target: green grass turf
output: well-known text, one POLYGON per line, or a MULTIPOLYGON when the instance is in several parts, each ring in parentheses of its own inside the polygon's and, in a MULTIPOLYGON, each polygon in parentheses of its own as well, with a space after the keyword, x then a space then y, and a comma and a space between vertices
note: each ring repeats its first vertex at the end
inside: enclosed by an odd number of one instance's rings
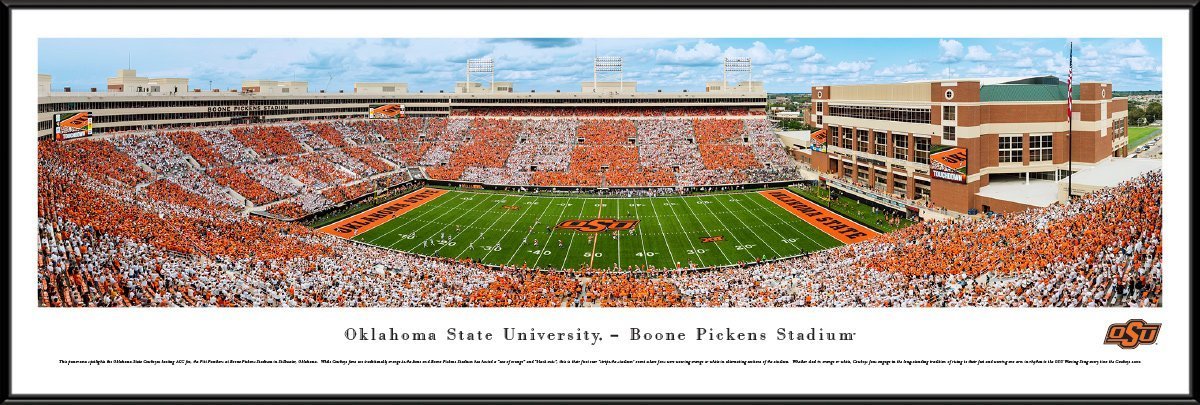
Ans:
POLYGON ((572 269, 587 265, 598 269, 627 268, 634 265, 664 268, 686 267, 692 262, 698 267, 713 267, 765 259, 793 256, 840 246, 841 242, 810 225, 755 192, 674 197, 624 198, 535 196, 484 192, 451 191, 428 203, 355 237, 357 241, 424 255, 470 259, 489 264, 561 269, 572 269), (555 229, 556 225, 565 220, 589 220, 597 218, 640 220, 633 234, 623 231, 614 239, 612 232, 586 233, 570 229, 555 229), (704 243, 700 238, 721 235, 724 241, 704 243), (518 206, 516 211, 503 206, 518 206))
MULTIPOLYGON (((885 209, 874 213, 871 206, 848 196, 843 196, 834 203, 832 208, 835 212, 878 231, 887 233, 910 226, 913 222, 901 216, 899 225, 892 225, 887 222, 887 217, 885 209)), ((789 187, 790 190, 824 207, 829 207, 829 189, 814 187, 789 187)))
POLYGON ((1129 141, 1129 147, 1131 150, 1137 147, 1153 138, 1153 137, 1150 135, 1162 129, 1157 127, 1131 127, 1128 129, 1129 141))

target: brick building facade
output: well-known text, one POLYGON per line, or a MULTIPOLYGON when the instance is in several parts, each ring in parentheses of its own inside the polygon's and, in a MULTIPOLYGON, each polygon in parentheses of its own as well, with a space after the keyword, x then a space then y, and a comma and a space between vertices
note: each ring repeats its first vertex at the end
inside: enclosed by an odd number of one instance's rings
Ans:
POLYGON ((1045 76, 1012 79, 967 79, 867 85, 817 86, 812 88, 813 107, 809 118, 828 140, 823 151, 813 150, 811 166, 824 175, 897 198, 914 200, 960 213, 972 209, 1005 212, 1024 208, 1021 204, 998 201, 976 195, 993 180, 1031 179, 1057 180, 1067 175, 1069 156, 1076 172, 1111 156, 1127 156, 1127 99, 1113 98, 1111 83, 1083 82, 1072 89, 1073 109, 1072 140, 1068 141, 1067 88, 1057 77, 1045 76), (961 182, 931 175, 931 155, 947 149, 967 154, 961 182))

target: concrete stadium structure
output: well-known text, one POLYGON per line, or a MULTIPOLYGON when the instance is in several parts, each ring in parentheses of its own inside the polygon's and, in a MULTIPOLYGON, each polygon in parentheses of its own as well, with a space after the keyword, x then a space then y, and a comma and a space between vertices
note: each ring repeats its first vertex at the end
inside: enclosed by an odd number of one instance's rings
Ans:
MULTIPOLYGON (((187 79, 172 79, 172 91, 150 91, 134 92, 127 86, 121 91, 100 92, 52 91, 51 76, 42 74, 39 79, 38 116, 38 138, 51 136, 54 113, 91 111, 95 133, 264 122, 365 117, 371 104, 404 104, 407 116, 448 116, 453 111, 492 107, 520 108, 537 107, 561 108, 654 107, 709 107, 746 109, 751 112, 765 114, 766 95, 761 86, 732 86, 727 90, 715 89, 701 93, 677 92, 634 92, 629 89, 636 82, 624 82, 624 86, 613 83, 584 82, 579 92, 554 92, 550 93, 493 91, 410 93, 406 83, 356 83, 354 93, 311 92, 306 82, 245 81, 241 89, 204 91, 188 87, 187 79)), ((134 77, 135 71, 120 71, 117 77, 134 77)), ((147 91, 155 88, 143 86, 147 91)))

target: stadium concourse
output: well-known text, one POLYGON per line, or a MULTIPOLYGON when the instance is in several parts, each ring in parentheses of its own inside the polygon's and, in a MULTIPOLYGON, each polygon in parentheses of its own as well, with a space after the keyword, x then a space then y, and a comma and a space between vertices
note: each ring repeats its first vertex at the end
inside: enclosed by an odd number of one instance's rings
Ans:
POLYGON ((439 118, 413 118, 390 121, 340 120, 109 134, 93 139, 38 143, 38 289, 40 306, 1006 306, 1161 306, 1161 172, 1154 172, 1072 202, 1000 216, 922 223, 869 240, 782 261, 746 264, 714 271, 552 272, 521 268, 493 268, 465 261, 429 258, 355 243, 286 221, 247 215, 262 209, 278 218, 293 219, 324 211, 380 189, 415 183, 405 167, 423 167, 430 178, 494 184, 577 186, 697 186, 795 179, 795 169, 764 118, 748 114, 728 116, 727 109, 494 109, 439 118))

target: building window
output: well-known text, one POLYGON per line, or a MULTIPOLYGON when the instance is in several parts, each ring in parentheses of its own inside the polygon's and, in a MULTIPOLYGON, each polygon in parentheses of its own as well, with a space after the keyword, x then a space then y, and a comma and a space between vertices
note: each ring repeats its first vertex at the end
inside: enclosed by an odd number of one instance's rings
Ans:
POLYGON ((875 151, 877 155, 882 155, 886 156, 886 139, 887 135, 886 132, 879 132, 874 132, 875 136, 875 151))
POLYGON ((841 105, 829 105, 829 115, 837 117, 842 117, 916 123, 930 123, 931 108, 907 108, 841 105))
POLYGON ((1023 161, 1023 147, 1022 136, 1017 135, 1015 136, 1003 136, 999 137, 999 162, 1004 163, 1019 163, 1023 161))
POLYGON ((842 147, 850 150, 854 150, 853 141, 853 133, 852 135, 853 130, 852 128, 848 128, 842 127, 842 147))
POLYGON ((907 134, 893 134, 893 157, 900 160, 908 160, 908 151, 907 134))
POLYGON ((857 130, 857 135, 858 141, 856 150, 860 152, 867 152, 868 148, 869 139, 869 135, 868 131, 863 129, 857 130))
POLYGON ((956 133, 955 135, 956 128, 952 126, 943 126, 943 140, 956 140, 956 133))
POLYGON ((956 120, 956 106, 942 106, 942 120, 956 120))
POLYGON ((822 115, 817 115, 816 118, 816 124, 818 125, 822 125, 822 115))
POLYGON ((952 90, 946 90, 945 94, 945 98, 948 100, 952 100, 954 96, 954 91, 952 90))
POLYGON ((1053 160, 1053 135, 1034 135, 1030 137, 1030 161, 1049 161, 1053 160))
POLYGON ((928 164, 929 162, 930 139, 922 137, 914 137, 915 146, 914 161, 923 164, 928 164))

